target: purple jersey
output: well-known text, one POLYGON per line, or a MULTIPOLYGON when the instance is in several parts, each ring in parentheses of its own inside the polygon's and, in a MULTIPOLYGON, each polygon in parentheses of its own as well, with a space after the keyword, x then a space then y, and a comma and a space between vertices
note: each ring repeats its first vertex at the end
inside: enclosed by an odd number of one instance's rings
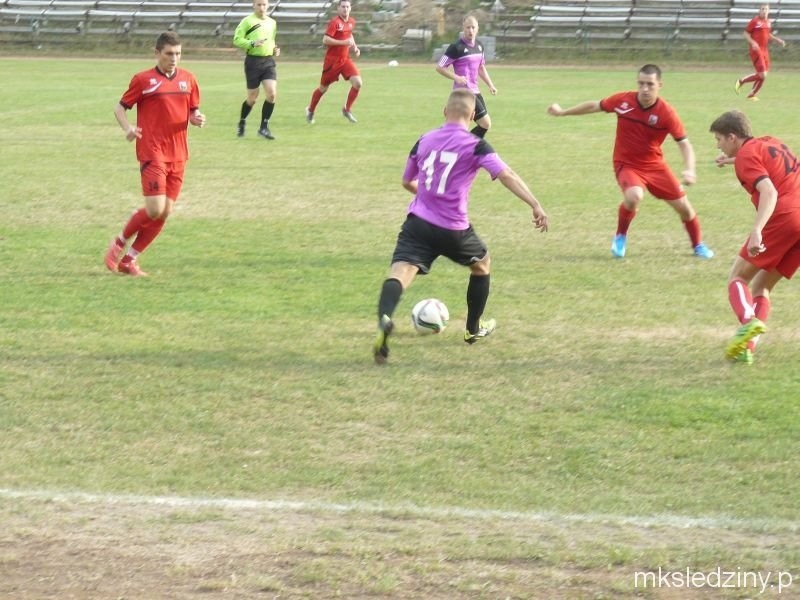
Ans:
POLYGON ((418 190, 407 211, 437 226, 452 230, 466 230, 470 225, 467 211, 470 187, 479 169, 484 168, 494 179, 508 167, 486 141, 474 135, 458 123, 446 123, 441 127, 426 133, 416 143, 410 153, 403 176, 403 182, 418 180, 418 190))
POLYGON ((461 38, 457 42, 450 45, 442 56, 437 65, 444 68, 452 64, 454 73, 457 75, 466 77, 468 83, 465 85, 454 83, 453 89, 466 88, 476 94, 480 93, 478 82, 478 75, 480 67, 485 64, 484 55, 484 50, 482 44, 477 40, 471 45, 461 38))

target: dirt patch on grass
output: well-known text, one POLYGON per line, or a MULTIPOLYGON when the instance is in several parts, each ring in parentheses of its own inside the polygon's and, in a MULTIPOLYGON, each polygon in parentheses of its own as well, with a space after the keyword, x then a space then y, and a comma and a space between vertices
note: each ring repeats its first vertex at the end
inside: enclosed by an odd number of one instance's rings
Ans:
POLYGON ((723 528, 651 526, 545 518, 429 516, 350 510, 170 506, 130 501, 50 500, 0 497, 0 597, 21 600, 52 598, 65 599, 313 598, 390 599, 527 598, 565 599, 586 598, 656 598, 727 597, 770 596, 753 589, 699 590, 672 587, 646 588, 634 585, 634 571, 662 569, 668 570, 721 568, 760 571, 789 570, 796 531, 757 532, 723 528))

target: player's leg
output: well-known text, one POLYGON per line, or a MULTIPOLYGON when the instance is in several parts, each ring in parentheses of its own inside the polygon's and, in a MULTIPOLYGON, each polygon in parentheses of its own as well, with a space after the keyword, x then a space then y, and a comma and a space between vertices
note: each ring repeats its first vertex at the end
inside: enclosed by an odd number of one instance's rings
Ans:
POLYGON ((488 113, 485 103, 481 94, 476 94, 475 99, 476 101, 474 119, 476 125, 470 132, 478 137, 483 138, 490 128, 491 126, 491 119, 488 113))
POLYGON ((352 108, 359 94, 363 84, 362 79, 355 65, 352 61, 347 61, 343 67, 342 71, 342 75, 350 84, 350 89, 347 96, 345 104, 342 110, 342 114, 346 119, 352 123, 356 123, 358 121, 352 113, 352 108))
POLYGON ((627 243, 627 236, 630 225, 638 210, 639 205, 644 197, 645 185, 642 179, 634 170, 627 168, 619 168, 616 173, 617 181, 623 195, 623 199, 618 208, 618 222, 611 248, 612 255, 616 258, 622 258, 626 255, 627 243))
POLYGON ((679 216, 688 235, 694 255, 699 258, 706 259, 713 258, 714 252, 704 243, 699 219, 695 210, 689 201, 679 181, 665 163, 660 170, 654 170, 647 175, 647 189, 654 196, 667 202, 679 216))
POLYGON ((418 273, 427 274, 438 254, 434 246, 438 231, 432 225, 413 215, 409 215, 404 222, 398 235, 396 245, 393 253, 389 275, 382 285, 377 308, 378 332, 373 347, 373 355, 376 363, 383 364, 387 361, 389 352, 388 339, 394 328, 392 318, 404 292, 411 284, 418 273))
POLYGON ((275 138, 269 129, 269 120, 273 113, 277 96, 277 80, 273 78, 265 79, 261 82, 265 93, 265 99, 262 108, 261 123, 259 131, 259 135, 271 140, 275 138))
MULTIPOLYGON (((760 269, 740 256, 737 256, 728 279, 728 294, 730 306, 739 321, 742 325, 726 347, 726 356, 731 360, 737 360, 747 350, 748 342, 766 330, 764 323, 756 317, 753 296, 750 284, 760 269)), ((759 288, 760 293, 764 290, 759 288)))
POLYGON ((757 95, 760 90, 764 84, 768 73, 767 71, 757 72, 757 77, 754 82, 751 91, 748 95, 747 98, 751 100, 757 99, 757 95))
POLYGON ((492 334, 496 327, 496 319, 482 319, 490 291, 490 257, 487 253, 483 259, 470 265, 470 276, 466 294, 467 308, 466 330, 464 336, 465 342, 472 344, 492 334))
MULTIPOLYGON (((316 108, 322 97, 328 90, 331 84, 320 83, 320 84, 312 93, 309 105, 306 109, 306 120, 309 124, 313 124, 315 122, 314 115, 316 108)), ((325 74, 323 71, 323 78, 325 74)))
POLYGON ((237 132, 237 137, 243 137, 245 132, 245 124, 246 120, 257 100, 259 93, 260 81, 261 80, 256 57, 245 57, 244 68, 246 83, 246 98, 243 102, 240 109, 240 118, 238 123, 237 132))

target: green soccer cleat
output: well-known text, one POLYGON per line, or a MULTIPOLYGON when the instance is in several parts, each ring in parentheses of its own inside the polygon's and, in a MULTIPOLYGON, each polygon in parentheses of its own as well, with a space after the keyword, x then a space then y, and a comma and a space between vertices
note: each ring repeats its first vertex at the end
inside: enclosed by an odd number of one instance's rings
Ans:
POLYGON ((388 315, 382 315, 378 328, 378 333, 373 348, 374 361, 378 364, 385 364, 388 359, 389 350, 387 341, 393 330, 393 323, 391 319, 388 315))
POLYGON ((766 331, 766 325, 759 319, 753 318, 741 326, 737 331, 733 338, 729 343, 726 349, 726 357, 730 360, 736 361, 747 349, 747 345, 750 340, 766 331))
POLYGON ((464 335, 464 341, 469 344, 473 344, 480 340, 489 336, 496 330, 496 319, 490 319, 486 321, 481 320, 479 324, 478 332, 472 333, 466 331, 464 335))
POLYGON ((736 95, 740 94, 741 86, 742 88, 742 83, 738 78, 735 83, 735 87, 734 87, 736 95))
POLYGON ((734 361, 735 363, 740 364, 752 365, 754 358, 753 351, 746 348, 745 351, 740 354, 734 361))

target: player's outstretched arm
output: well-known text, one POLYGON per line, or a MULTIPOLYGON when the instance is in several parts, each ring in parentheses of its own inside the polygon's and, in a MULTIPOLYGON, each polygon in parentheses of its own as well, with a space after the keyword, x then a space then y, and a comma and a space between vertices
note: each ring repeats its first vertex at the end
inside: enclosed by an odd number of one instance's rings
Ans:
POLYGON ((587 101, 563 110, 559 103, 554 103, 549 106, 547 110, 547 113, 553 116, 570 116, 594 113, 602 111, 599 101, 587 101))
POLYGON ((497 177, 504 186, 532 208, 533 214, 533 221, 535 228, 543 232, 547 231, 549 227, 549 219, 543 208, 526 184, 512 169, 508 168, 503 171, 497 177))

